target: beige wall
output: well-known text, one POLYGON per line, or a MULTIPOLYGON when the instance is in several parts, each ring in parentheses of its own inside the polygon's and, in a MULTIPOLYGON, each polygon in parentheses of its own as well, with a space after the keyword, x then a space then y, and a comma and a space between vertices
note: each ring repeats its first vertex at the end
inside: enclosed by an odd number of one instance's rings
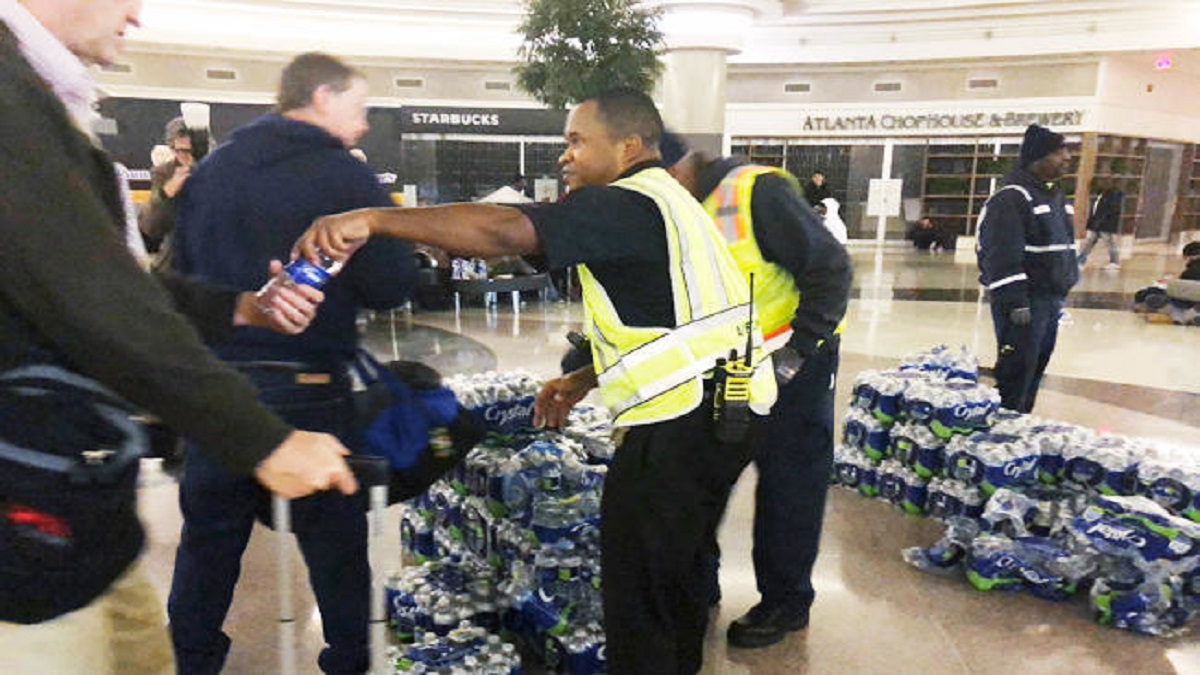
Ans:
MULTIPOLYGON (((123 96, 177 98, 208 98, 212 100, 269 101, 275 92, 280 72, 292 55, 266 56, 216 56, 141 52, 126 54, 120 61, 132 67, 131 73, 99 72, 96 78, 108 92, 123 96), (239 75, 235 81, 210 79, 205 75, 208 68, 231 69, 239 75)), ((478 102, 510 105, 531 104, 532 100, 517 90, 510 65, 495 63, 416 63, 410 62, 366 63, 349 59, 350 64, 366 72, 373 99, 394 99, 394 103, 478 102), (399 78, 423 80, 421 87, 397 87, 395 81, 399 78), (487 82, 504 82, 512 84, 508 91, 487 88, 487 82)))
POLYGON ((1154 70, 1152 54, 1107 56, 1101 65, 1098 92, 1097 129, 1106 133, 1200 143, 1200 74, 1181 69, 1154 70))
POLYGON ((1057 62, 1039 60, 1024 64, 1005 62, 979 62, 967 65, 943 63, 861 66, 819 66, 808 68, 752 68, 731 65, 729 69, 728 99, 729 103, 797 103, 902 101, 1044 97, 1056 98, 1095 95, 1099 69, 1098 60, 1072 60, 1057 62), (998 79, 999 87, 992 89, 968 89, 967 81, 976 78, 998 79), (900 92, 874 92, 876 82, 901 82, 903 87, 900 92), (801 82, 812 84, 809 93, 785 93, 784 84, 801 82))

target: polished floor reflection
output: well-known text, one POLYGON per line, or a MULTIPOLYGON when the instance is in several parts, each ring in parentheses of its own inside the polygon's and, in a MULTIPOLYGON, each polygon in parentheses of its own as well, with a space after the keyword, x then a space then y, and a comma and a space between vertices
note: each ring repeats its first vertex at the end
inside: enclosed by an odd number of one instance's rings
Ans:
MULTIPOLYGON (((962 578, 939 578, 917 572, 900 559, 901 548, 934 542, 941 532, 935 522, 902 514, 893 507, 835 488, 831 493, 822 552, 814 575, 818 595, 809 628, 770 648, 746 651, 726 648, 723 629, 757 600, 749 551, 755 474, 748 469, 735 490, 721 534, 723 602, 714 610, 705 673, 1200 673, 1200 647, 1194 635, 1172 639, 1144 638, 1093 624, 1083 598, 1059 604, 1027 596, 977 593, 962 578)), ((1178 254, 1150 249, 1136 253, 1119 271, 1087 268, 1063 324, 1059 344, 1036 412, 1040 415, 1145 438, 1200 453, 1200 329, 1148 324, 1124 308, 1135 290, 1182 267, 1178 254)), ((840 418, 854 377, 861 369, 892 367, 903 354, 940 343, 968 345, 988 367, 996 350, 987 305, 978 299, 974 261, 898 248, 855 248, 856 286, 845 339, 838 397, 840 418)), ((580 326, 580 305, 530 302, 516 315, 505 304, 498 309, 466 308, 461 312, 379 315, 368 327, 367 345, 380 356, 425 360, 446 373, 523 368, 545 376, 555 374, 568 330, 580 326)), ((227 628, 235 643, 225 672, 246 675, 277 672, 273 535, 262 529, 253 536, 227 628)), ((180 524, 173 483, 150 472, 143 490, 143 510, 150 529, 149 569, 165 595, 180 524)), ((296 579, 293 589, 302 603, 301 672, 314 672, 320 630, 304 580, 296 579)))

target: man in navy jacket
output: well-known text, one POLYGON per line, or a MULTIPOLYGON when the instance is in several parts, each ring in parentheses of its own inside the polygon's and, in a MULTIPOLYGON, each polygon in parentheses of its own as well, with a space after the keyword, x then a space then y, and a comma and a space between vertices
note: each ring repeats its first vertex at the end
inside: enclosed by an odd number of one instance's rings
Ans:
MULTIPOLYGON (((267 280, 265 261, 286 256, 296 240, 318 216, 359 208, 392 204, 369 168, 347 151, 366 133, 367 85, 362 75, 329 55, 311 53, 298 56, 282 72, 277 111, 240 129, 197 168, 179 194, 175 270, 239 289, 259 289, 267 280)), ((213 349, 219 356, 247 374, 258 387, 261 399, 288 421, 302 428, 326 431, 348 440, 352 419, 345 363, 354 356, 357 344, 355 321, 359 308, 386 309, 402 303, 416 276, 415 261, 408 243, 381 239, 364 245, 326 287, 323 309, 303 336, 280 336, 258 329, 243 329, 213 349)), ((240 560, 265 493, 254 482, 232 475, 189 446, 179 496, 185 519, 168 608, 180 674, 219 673, 231 641, 220 631, 239 575, 240 560)), ((366 548, 367 526, 362 504, 340 495, 324 494, 292 502, 293 522, 321 614, 327 647, 319 658, 325 672, 362 672, 367 668, 370 573, 366 548)))
POLYGON ((1020 166, 1005 177, 1006 185, 989 198, 981 215, 978 230, 978 260, 981 282, 989 292, 998 349, 995 372, 1003 407, 1023 412, 1032 411, 1040 382, 1055 346, 1059 319, 1066 296, 1078 279, 1072 207, 1053 183, 1067 172, 1071 158, 1062 136, 1036 124, 1027 127, 1020 153, 1020 166))

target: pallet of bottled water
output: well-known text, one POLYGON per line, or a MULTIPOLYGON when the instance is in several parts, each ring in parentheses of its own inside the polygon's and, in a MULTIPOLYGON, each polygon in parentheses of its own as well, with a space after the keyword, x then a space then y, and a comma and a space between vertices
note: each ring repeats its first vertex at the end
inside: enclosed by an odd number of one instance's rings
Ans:
MULTIPOLYGON (((608 464, 614 451, 607 412, 587 406, 577 406, 563 432, 533 430, 526 424, 507 424, 517 418, 500 412, 492 414, 493 433, 471 452, 454 472, 401 508, 401 543, 416 564, 389 579, 389 609, 394 633, 401 642, 396 656, 411 667, 466 669, 496 661, 494 673, 514 664, 512 656, 524 652, 552 671, 585 674, 606 672, 599 560, 599 507, 608 464), (433 659, 425 658, 448 650, 463 657, 433 659), (472 649, 449 649, 458 643, 473 645, 472 649)), ((465 404, 478 411, 505 411, 504 405, 531 399, 539 383, 521 373, 462 379, 453 383, 465 404)))
POLYGON ((855 384, 831 480, 863 495, 884 500, 909 513, 937 518, 945 524, 945 536, 932 546, 906 549, 904 558, 919 569, 937 573, 961 573, 976 589, 1018 591, 1053 600, 1065 601, 1085 589, 1094 618, 1103 624, 1151 635, 1173 635, 1196 621, 1200 606, 1200 462, 1187 453, 1156 447, 1144 441, 1000 409, 996 391, 978 383, 976 361, 965 352, 940 347, 906 357, 897 369, 863 371, 855 384))
POLYGON ((525 371, 517 370, 501 373, 491 371, 473 374, 462 374, 445 378, 444 383, 456 396, 462 405, 481 419, 489 432, 509 433, 523 430, 532 426, 535 396, 543 382, 538 377, 525 371))

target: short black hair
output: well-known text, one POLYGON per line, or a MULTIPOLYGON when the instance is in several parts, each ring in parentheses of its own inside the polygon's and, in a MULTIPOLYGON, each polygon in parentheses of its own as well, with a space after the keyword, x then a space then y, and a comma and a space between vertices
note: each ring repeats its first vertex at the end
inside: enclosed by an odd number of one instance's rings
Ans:
POLYGON ((622 87, 609 90, 587 100, 596 101, 601 120, 609 132, 611 140, 632 136, 639 136, 646 148, 658 149, 664 126, 660 113, 648 94, 632 88, 622 87))
POLYGON ((308 107, 311 103, 313 94, 322 86, 328 86, 338 93, 347 91, 356 79, 366 79, 362 73, 333 56, 318 52, 307 52, 296 57, 283 69, 277 95, 276 112, 283 113, 308 107))

